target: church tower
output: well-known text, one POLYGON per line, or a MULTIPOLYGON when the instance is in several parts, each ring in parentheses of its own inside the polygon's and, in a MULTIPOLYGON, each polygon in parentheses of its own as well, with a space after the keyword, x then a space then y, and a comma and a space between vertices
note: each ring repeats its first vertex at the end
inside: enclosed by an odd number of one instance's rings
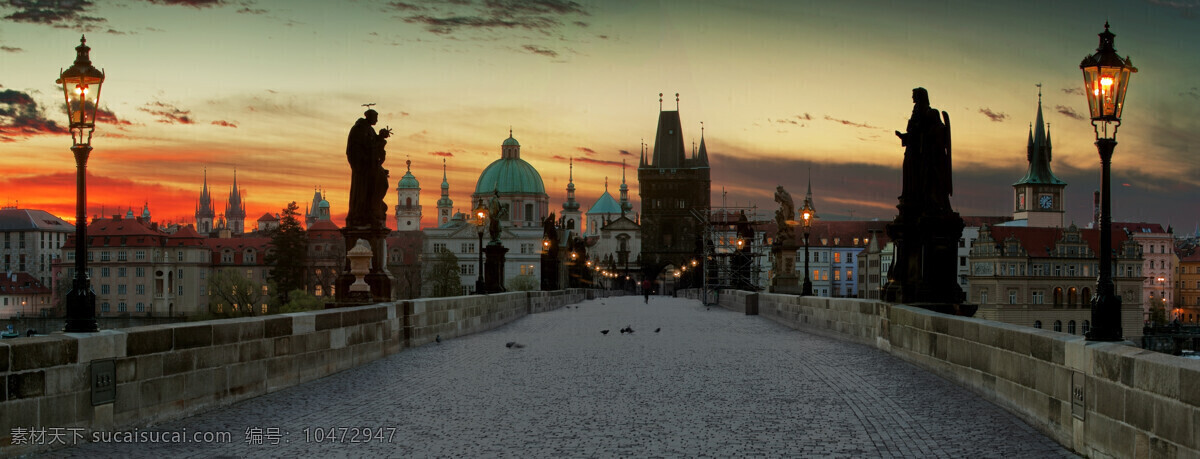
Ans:
POLYGON ((673 111, 662 111, 660 93, 660 112, 652 157, 648 160, 643 152, 638 169, 639 189, 642 209, 641 216, 642 239, 641 254, 645 275, 656 276, 668 265, 681 266, 702 258, 704 222, 696 215, 705 216, 710 208, 710 166, 708 161, 706 147, 690 158, 686 155, 676 94, 677 109, 673 111))
POLYGON ((227 203, 225 214, 228 228, 232 234, 242 234, 244 230, 244 223, 246 216, 244 205, 241 198, 241 192, 237 186, 236 177, 236 171, 235 169, 233 182, 227 203))
POLYGON ((195 221, 197 232, 206 235, 210 233, 214 230, 214 220, 216 216, 213 206, 211 196, 207 187, 207 174, 205 168, 204 176, 203 187, 195 213, 195 221))
POLYGON ((1066 183, 1055 176, 1051 170, 1051 137, 1043 118, 1041 95, 1040 89, 1035 126, 1031 126, 1027 145, 1028 172, 1018 182, 1014 183, 1014 220, 1025 220, 1028 227, 1064 227, 1064 215, 1065 211, 1064 192, 1066 183))
POLYGON ((406 174, 400 180, 396 189, 397 195, 397 204, 394 208, 397 222, 397 231, 419 231, 422 214, 422 209, 419 202, 420 192, 419 182, 411 172, 411 160, 406 160, 406 174))
POLYGON ((443 159, 443 180, 441 184, 441 194, 440 198, 437 202, 437 221, 436 226, 441 227, 449 224, 452 214, 451 215, 453 202, 449 196, 449 186, 446 173, 446 168, 445 159, 443 159))
POLYGON ((580 211, 581 207, 580 203, 576 201, 575 192, 575 186, 573 182, 573 160, 569 161, 569 182, 567 186, 567 199, 562 205, 563 226, 568 230, 573 231, 577 234, 581 234, 581 215, 580 211))
MULTIPOLYGON (((619 189, 620 191, 620 201, 619 205, 623 216, 624 215, 632 211, 632 205, 629 199, 628 191, 629 191, 626 181, 625 168, 625 161, 622 159, 622 182, 619 189)), ((703 148, 703 139, 702 141, 702 150, 703 148)))

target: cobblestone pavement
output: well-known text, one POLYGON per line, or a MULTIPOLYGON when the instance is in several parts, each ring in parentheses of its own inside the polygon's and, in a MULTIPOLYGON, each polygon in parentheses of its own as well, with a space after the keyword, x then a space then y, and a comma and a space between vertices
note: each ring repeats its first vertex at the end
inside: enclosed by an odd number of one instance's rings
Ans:
POLYGON ((411 349, 342 373, 192 417, 142 430, 222 431, 232 433, 232 442, 223 444, 88 444, 54 452, 55 457, 429 457, 778 457, 1073 457, 1067 450, 1012 415, 953 384, 873 348, 795 331, 762 318, 701 306, 697 301, 658 297, 645 306, 641 296, 588 301, 572 307, 526 317, 495 330, 411 349), (279 429, 279 445, 247 445, 248 429, 279 429), (354 428, 386 429, 381 437, 362 443, 351 443, 354 428), (635 333, 618 333, 627 324, 635 333), (525 347, 505 348, 513 340, 525 347), (330 437, 329 430, 346 429, 330 437))

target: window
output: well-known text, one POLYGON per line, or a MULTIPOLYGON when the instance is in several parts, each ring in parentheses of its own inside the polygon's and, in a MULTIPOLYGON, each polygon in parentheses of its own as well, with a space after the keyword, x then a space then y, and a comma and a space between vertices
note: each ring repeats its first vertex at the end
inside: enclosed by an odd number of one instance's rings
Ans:
POLYGON ((1060 287, 1056 287, 1053 291, 1054 298, 1054 302, 1053 306, 1056 308, 1061 308, 1063 305, 1063 289, 1060 287))
POLYGON ((136 305, 136 311, 140 313, 140 312, 144 312, 145 308, 145 307, 144 303, 140 302, 139 301, 136 305))
POLYGON ((127 304, 124 302, 119 302, 118 307, 118 312, 127 312, 127 304))
POLYGON ((849 280, 853 280, 853 271, 851 270, 847 270, 846 273, 846 279, 849 280))
POLYGON ((145 277, 145 268, 143 267, 136 267, 135 270, 135 276, 138 277, 145 277))
POLYGON ((834 273, 834 280, 836 281, 841 280, 840 277, 840 270, 835 270, 834 273))
POLYGON ((525 220, 531 222, 535 220, 534 209, 533 204, 527 203, 524 208, 524 214, 525 220))
POLYGON ((182 262, 184 261, 184 252, 182 251, 177 251, 177 261, 182 262))
POLYGON ((840 263, 841 261, 841 253, 839 252, 835 252, 833 255, 833 261, 836 263, 840 263))
POLYGON ((1017 290, 1010 290, 1008 291, 1009 299, 1009 305, 1013 305, 1017 304, 1017 290))
POLYGON ((110 286, 107 284, 102 284, 101 287, 101 294, 109 294, 110 292, 110 286))
POLYGON ((254 264, 256 261, 256 251, 253 249, 246 249, 243 255, 243 260, 244 264, 254 264))
POLYGON ((110 277, 110 268, 108 267, 102 267, 101 270, 101 277, 110 277))
POLYGON ((1074 320, 1070 320, 1067 325, 1067 333, 1074 335, 1076 330, 1076 323, 1074 320))
POLYGON ((1071 287, 1068 289, 1067 302, 1066 304, 1069 306, 1075 306, 1077 302, 1077 291, 1075 287, 1071 287))
POLYGON ((464 275, 475 275, 475 264, 460 264, 460 273, 464 275))
POLYGON ((446 244, 444 243, 434 243, 433 246, 433 252, 436 253, 441 253, 446 251, 446 244))
POLYGON ((107 302, 103 302, 101 305, 101 312, 102 312, 106 313, 110 311, 110 304, 107 302))
POLYGON ((1041 329, 1042 327, 1042 322, 1039 320, 1034 322, 1034 328, 1041 329))
POLYGON ((316 285, 314 289, 314 294, 319 297, 324 296, 323 293, 323 286, 321 285, 316 285))
POLYGON ((475 251, 475 243, 462 243, 460 247, 461 248, 460 252, 463 253, 474 253, 475 251))
POLYGON ((1031 303, 1037 305, 1044 304, 1044 292, 1040 290, 1035 290, 1031 292, 1031 303))
POLYGON ((118 267, 117 270, 117 277, 127 277, 127 268, 123 267, 118 267))
POLYGON ((102 251, 101 254, 101 261, 110 261, 110 253, 107 251, 102 251))
POLYGON ((968 257, 960 256, 959 259, 960 264, 959 265, 960 267, 964 267, 966 266, 967 258, 968 257))
POLYGON ((177 288, 177 295, 182 296, 184 293, 184 289, 183 285, 178 285, 177 288))
POLYGON ((117 294, 119 295, 123 295, 127 294, 127 288, 126 284, 118 284, 117 287, 117 294))
POLYGON ((145 293, 145 285, 143 284, 139 284, 135 285, 135 293, 139 295, 144 295, 145 293))
POLYGON ((980 304, 987 304, 988 300, 988 290, 986 289, 980 289, 980 293, 979 298, 980 304))
MULTIPOLYGON (((269 295, 269 286, 267 285, 263 285, 262 288, 262 294, 265 295, 269 295)), ((331 290, 330 294, 332 295, 332 288, 329 290, 331 290)))
MULTIPOLYGON (((176 274, 176 278, 178 279, 182 279, 184 275, 184 273, 183 269, 178 269, 176 274)), ((247 272, 247 277, 252 279, 251 275, 251 271, 249 269, 247 272)))
POLYGON ((1062 332, 1062 322, 1058 320, 1056 320, 1053 325, 1053 331, 1058 332, 1062 332))
POLYGON ((1087 319, 1082 322, 1081 333, 1086 335, 1090 330, 1090 323, 1087 319))
POLYGON ((134 253, 135 260, 142 261, 140 260, 145 260, 146 254, 144 250, 139 250, 134 253))
POLYGON ((222 255, 221 262, 224 263, 233 263, 233 251, 230 249, 226 249, 222 251, 222 255))
POLYGON ((118 251, 117 254, 117 260, 120 261, 127 261, 127 252, 125 251, 118 251))

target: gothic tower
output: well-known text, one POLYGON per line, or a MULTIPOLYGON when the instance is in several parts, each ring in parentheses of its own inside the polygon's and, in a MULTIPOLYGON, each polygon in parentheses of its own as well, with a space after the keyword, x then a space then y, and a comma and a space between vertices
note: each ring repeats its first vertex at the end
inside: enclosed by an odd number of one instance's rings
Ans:
POLYGON ((677 95, 677 111, 662 111, 660 93, 660 111, 652 158, 648 160, 643 152, 638 169, 639 193, 641 199, 642 257, 643 267, 647 276, 657 276, 666 265, 680 266, 702 258, 704 219, 710 207, 710 168, 704 143, 700 152, 687 157, 682 134, 677 95))
POLYGON ((212 199, 207 186, 207 176, 205 168, 204 176, 203 187, 195 213, 195 221, 197 232, 206 235, 214 230, 214 220, 216 216, 212 203, 212 199))
POLYGON ((562 205, 562 215, 564 228, 577 234, 581 233, 582 223, 580 210, 581 206, 576 200, 575 193, 575 186, 573 182, 573 160, 569 160, 569 182, 567 186, 567 199, 562 205))
POLYGON ((244 205, 241 198, 241 192, 237 186, 236 177, 236 171, 235 169, 233 182, 227 203, 225 214, 228 228, 232 234, 242 234, 244 230, 244 223, 246 216, 244 205))
POLYGON ((443 180, 441 184, 441 194, 440 198, 437 202, 437 221, 436 226, 441 227, 449 224, 451 217, 453 202, 449 196, 449 186, 446 173, 446 168, 445 159, 443 159, 443 180))
POLYGON ((405 174, 400 180, 396 189, 397 195, 397 204, 394 208, 397 222, 397 231, 419 231, 422 214, 422 209, 419 202, 420 192, 419 182, 411 172, 411 159, 405 162, 407 169, 405 174))
MULTIPOLYGON (((631 211, 632 211, 632 205, 629 199, 628 191, 629 191, 626 181, 625 168, 625 161, 622 159, 622 182, 619 189, 620 191, 620 201, 619 205, 623 216, 631 211)), ((703 139, 702 141, 702 152, 703 150, 703 139)))
POLYGON ((1026 220, 1028 227, 1064 227, 1064 214, 1065 210, 1064 191, 1066 183, 1055 176, 1051 170, 1051 137, 1043 119, 1041 95, 1040 90, 1036 120, 1036 126, 1031 126, 1027 147, 1028 172, 1014 185, 1014 220, 1026 220))

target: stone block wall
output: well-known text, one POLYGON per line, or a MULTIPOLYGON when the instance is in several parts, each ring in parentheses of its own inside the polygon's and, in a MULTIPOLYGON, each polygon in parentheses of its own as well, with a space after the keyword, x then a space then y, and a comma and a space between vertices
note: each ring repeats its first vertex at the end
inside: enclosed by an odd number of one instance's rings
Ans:
POLYGON ((65 446, 61 444, 13 445, 13 428, 80 429, 88 436, 97 431, 127 431, 183 417, 330 375, 433 340, 439 334, 445 339, 491 329, 531 313, 543 312, 581 301, 590 294, 582 289, 548 292, 518 292, 481 296, 427 299, 279 315, 148 326, 86 334, 62 334, 0 341, 0 456, 18 455, 65 446), (92 405, 92 365, 99 360, 114 363, 115 402, 92 405))
MULTIPOLYGON (((1016 414, 1072 450, 1089 457, 1200 457, 1200 362, 1144 350, 1125 343, 1089 343, 1080 336, 989 321, 942 314, 923 309, 868 300, 806 297, 759 293, 759 314, 789 327, 831 335, 874 346, 956 382, 1016 414)), ((721 292, 721 304, 734 310, 747 292, 721 292)))

